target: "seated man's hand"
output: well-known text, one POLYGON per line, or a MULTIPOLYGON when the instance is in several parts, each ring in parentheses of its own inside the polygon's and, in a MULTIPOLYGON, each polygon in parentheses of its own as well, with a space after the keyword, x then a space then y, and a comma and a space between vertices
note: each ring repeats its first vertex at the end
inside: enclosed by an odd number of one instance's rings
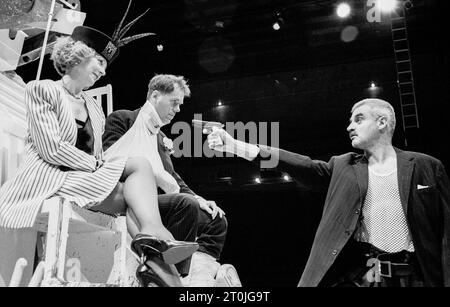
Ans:
POLYGON ((213 218, 214 220, 218 213, 221 219, 225 214, 225 212, 220 208, 217 205, 214 201, 209 201, 204 199, 203 197, 197 195, 195 196, 199 203, 200 208, 205 211, 212 215, 212 220, 213 218))

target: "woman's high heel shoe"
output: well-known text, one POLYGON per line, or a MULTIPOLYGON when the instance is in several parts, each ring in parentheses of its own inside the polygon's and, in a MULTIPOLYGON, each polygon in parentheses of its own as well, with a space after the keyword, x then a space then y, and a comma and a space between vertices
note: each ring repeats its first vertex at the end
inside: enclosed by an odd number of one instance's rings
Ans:
POLYGON ((163 261, 168 264, 175 264, 185 259, 190 256, 199 248, 198 243, 194 242, 179 241, 173 240, 158 240, 155 236, 143 234, 136 235, 131 244, 132 250, 141 257, 158 257, 163 261))
POLYGON ((153 271, 153 269, 145 264, 140 264, 137 269, 136 274, 137 277, 142 287, 169 287, 169 285, 153 271))

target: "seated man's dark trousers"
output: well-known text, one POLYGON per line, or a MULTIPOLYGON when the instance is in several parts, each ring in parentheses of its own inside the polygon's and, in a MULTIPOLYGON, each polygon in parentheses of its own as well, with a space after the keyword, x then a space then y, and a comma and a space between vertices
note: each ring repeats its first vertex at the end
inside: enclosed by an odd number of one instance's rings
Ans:
MULTIPOLYGON (((225 242, 227 229, 227 221, 224 215, 221 219, 218 215, 214 220, 211 215, 200 208, 198 202, 194 196, 186 193, 175 193, 173 194, 162 194, 158 195, 159 208, 162 221, 165 226, 173 235, 176 240, 189 241, 196 241, 199 245, 199 251, 210 255, 218 260, 225 242)), ((188 275, 190 266, 191 256, 185 260, 177 264, 176 267, 182 277, 188 275)))
POLYGON ((335 264, 326 275, 328 279, 327 283, 323 283, 322 286, 339 287, 424 287, 425 283, 415 255, 415 253, 404 251, 393 253, 388 253, 377 248, 370 244, 352 240, 348 244, 350 245, 343 254, 341 259, 337 259, 335 264))

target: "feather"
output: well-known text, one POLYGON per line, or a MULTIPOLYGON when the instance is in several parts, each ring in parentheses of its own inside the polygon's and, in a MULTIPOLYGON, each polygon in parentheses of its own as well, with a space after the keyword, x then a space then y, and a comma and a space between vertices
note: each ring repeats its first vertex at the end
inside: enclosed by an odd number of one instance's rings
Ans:
POLYGON ((134 36, 127 37, 118 41, 117 43, 117 47, 119 47, 119 48, 131 42, 132 41, 142 38, 147 36, 156 35, 155 33, 141 33, 143 34, 132 35, 134 36))
POLYGON ((130 0, 126 11, 121 21, 118 26, 115 30, 112 36, 112 40, 113 42, 119 39, 119 35, 122 25, 125 20, 131 6, 132 2, 132 0, 130 0))
POLYGON ((134 24, 150 10, 150 8, 147 9, 147 10, 132 21, 129 23, 121 30, 120 31, 118 35, 118 38, 122 38, 134 24))

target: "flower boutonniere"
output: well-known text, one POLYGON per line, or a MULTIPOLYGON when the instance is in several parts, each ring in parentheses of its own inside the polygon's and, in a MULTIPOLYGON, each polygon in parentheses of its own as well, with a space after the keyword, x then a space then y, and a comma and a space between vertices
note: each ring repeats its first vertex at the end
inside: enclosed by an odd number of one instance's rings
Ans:
POLYGON ((170 156, 171 155, 175 152, 173 149, 173 141, 170 139, 166 137, 163 138, 163 143, 165 150, 169 152, 170 156))

